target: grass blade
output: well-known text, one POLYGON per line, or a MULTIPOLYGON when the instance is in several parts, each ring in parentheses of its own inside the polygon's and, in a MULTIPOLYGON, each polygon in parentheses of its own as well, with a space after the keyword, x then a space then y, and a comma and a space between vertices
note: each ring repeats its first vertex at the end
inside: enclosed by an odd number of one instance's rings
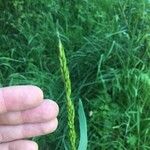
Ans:
POLYGON ((80 131, 80 140, 78 150, 86 150, 87 148, 88 139, 87 134, 87 122, 84 110, 83 104, 80 98, 79 100, 79 107, 78 111, 79 117, 80 131))

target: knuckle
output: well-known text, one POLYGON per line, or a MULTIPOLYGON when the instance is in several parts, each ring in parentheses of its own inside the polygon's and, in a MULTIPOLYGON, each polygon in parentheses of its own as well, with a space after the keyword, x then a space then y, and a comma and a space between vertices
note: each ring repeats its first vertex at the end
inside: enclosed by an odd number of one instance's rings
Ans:
POLYGON ((5 141, 5 136, 1 131, 0 133, 0 143, 6 142, 5 141))

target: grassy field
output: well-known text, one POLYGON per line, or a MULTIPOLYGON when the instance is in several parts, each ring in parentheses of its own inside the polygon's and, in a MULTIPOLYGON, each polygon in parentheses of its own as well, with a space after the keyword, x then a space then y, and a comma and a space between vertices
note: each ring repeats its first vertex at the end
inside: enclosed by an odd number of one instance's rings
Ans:
POLYGON ((68 136, 67 115, 64 84, 61 77, 57 32, 59 29, 60 37, 65 49, 72 85, 72 97, 76 110, 75 121, 77 138, 79 139, 78 114, 78 100, 82 100, 86 116, 88 128, 88 150, 150 150, 150 56, 150 2, 147 0, 0 0, 0 82, 1 86, 17 85, 24 84, 31 84, 39 86, 45 92, 45 98, 50 98, 56 100, 60 106, 59 123, 59 127, 54 134, 33 138, 39 145, 40 150, 64 150, 66 145, 68 145, 68 136))

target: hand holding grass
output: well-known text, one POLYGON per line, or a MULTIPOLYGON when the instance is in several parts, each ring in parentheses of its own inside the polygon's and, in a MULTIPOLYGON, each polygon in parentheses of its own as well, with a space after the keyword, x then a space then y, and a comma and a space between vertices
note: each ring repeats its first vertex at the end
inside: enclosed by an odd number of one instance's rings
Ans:
POLYGON ((58 122, 57 121, 58 109, 58 105, 54 102, 50 100, 49 101, 47 100, 43 101, 43 93, 38 87, 32 86, 14 86, 10 87, 0 88, 0 149, 3 150, 10 150, 8 149, 17 150, 37 150, 37 144, 31 141, 25 140, 21 140, 23 139, 35 136, 37 136, 50 133, 54 131, 57 127, 58 122))

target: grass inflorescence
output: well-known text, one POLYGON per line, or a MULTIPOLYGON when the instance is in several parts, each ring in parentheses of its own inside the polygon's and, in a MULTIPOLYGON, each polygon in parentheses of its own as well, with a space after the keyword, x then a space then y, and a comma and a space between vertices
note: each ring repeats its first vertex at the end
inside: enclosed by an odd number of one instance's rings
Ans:
POLYGON ((60 65, 61 71, 65 86, 66 96, 66 101, 67 109, 68 119, 69 135, 68 140, 69 138, 70 144, 70 150, 76 150, 76 138, 75 123, 74 124, 75 116, 75 110, 73 102, 71 98, 71 83, 70 79, 69 70, 67 64, 67 60, 65 54, 64 48, 60 39, 59 37, 59 55, 60 65))

